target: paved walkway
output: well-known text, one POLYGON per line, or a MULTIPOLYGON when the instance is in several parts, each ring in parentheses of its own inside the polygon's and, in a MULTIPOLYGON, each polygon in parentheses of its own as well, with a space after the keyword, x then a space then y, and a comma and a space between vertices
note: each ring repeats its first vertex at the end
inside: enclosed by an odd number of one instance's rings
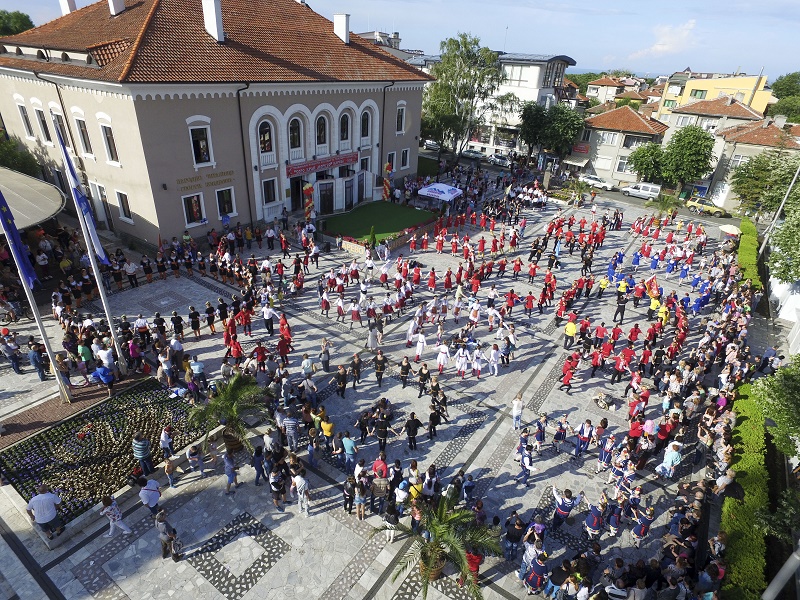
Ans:
MULTIPOLYGON (((132 500, 121 507, 134 535, 104 538, 108 523, 102 516, 54 551, 46 550, 27 522, 0 494, 0 574, 20 598, 174 599, 269 599, 418 598, 421 586, 416 568, 392 581, 392 573, 409 542, 401 536, 390 545, 382 535, 370 537, 371 527, 381 523, 375 515, 360 523, 340 506, 343 471, 326 458, 309 470, 313 497, 310 517, 299 516, 295 505, 280 513, 272 505, 267 486, 253 486, 254 471, 240 455, 242 486, 235 496, 225 497, 222 474, 201 480, 194 474, 183 475, 176 489, 166 489, 162 502, 187 549, 185 561, 161 560, 158 539, 148 512, 132 500)), ((595 451, 579 463, 549 449, 537 460, 538 472, 527 489, 513 481, 519 470, 512 457, 518 438, 508 413, 512 397, 521 392, 526 404, 523 421, 532 422, 541 411, 554 416, 569 412, 572 424, 608 417, 610 432, 625 431, 624 412, 601 411, 590 399, 598 388, 620 397, 623 385, 611 386, 607 375, 575 386, 571 396, 557 390, 563 359, 561 328, 553 325, 553 308, 526 321, 519 307, 514 313, 520 340, 515 361, 497 377, 456 379, 452 364, 442 378, 450 403, 451 422, 439 427, 439 436, 431 441, 420 435, 419 449, 410 452, 402 438, 392 438, 387 449, 389 461, 417 459, 422 470, 434 462, 444 473, 445 484, 462 467, 477 483, 475 498, 483 498, 489 519, 498 514, 502 521, 515 509, 525 518, 552 512, 552 488, 585 490, 589 501, 595 502, 606 487, 606 475, 594 475, 595 451)), ((187 313, 189 304, 200 306, 237 290, 208 279, 181 277, 112 295, 110 301, 114 314, 187 313)), ((302 298, 285 306, 296 342, 293 367, 304 352, 316 356, 322 336, 334 342, 333 365, 364 349, 366 330, 336 323, 319 315, 312 276, 302 298)), ((427 401, 392 377, 378 390, 371 368, 366 370, 363 383, 343 400, 334 395, 326 375, 316 375, 324 403, 338 430, 354 430, 355 414, 382 396, 390 397, 401 413, 427 414, 427 401)), ((615 538, 605 534, 600 542, 606 557, 645 558, 654 555, 675 487, 653 481, 651 463, 636 479, 659 516, 654 532, 639 550, 633 548, 628 529, 615 538)), ((485 598, 518 598, 524 594, 514 572, 520 565, 489 557, 481 568, 485 598)), ((550 540, 550 559, 570 558, 587 547, 579 532, 587 509, 585 502, 550 540)), ((206 329, 197 343, 186 336, 186 350, 207 363, 209 372, 216 372, 221 354, 221 335, 210 336, 206 329)), ((387 324, 383 350, 394 363, 411 352, 404 348, 407 315, 387 324)), ((624 249, 629 257, 635 241, 625 231, 611 233, 595 261, 599 274, 615 250, 624 249)), ((430 592, 429 598, 466 598, 447 570, 430 592)), ((613 293, 601 301, 589 300, 584 311, 592 317, 612 321, 613 293)), ((543 213, 531 212, 526 237, 528 243, 555 213, 552 208, 543 213)), ((415 258, 442 273, 457 259, 429 252, 415 258)), ((565 253, 559 279, 568 282, 577 277, 578 259, 565 253)), ((370 464, 378 455, 377 441, 370 437, 359 453, 370 464)), ((351 258, 341 253, 322 257, 320 272, 351 258)), ((647 310, 628 308, 626 329, 647 310)), ((495 283, 501 291, 511 287, 510 274, 495 283)), ((626 224, 646 209, 626 209, 626 224)), ((260 320, 254 327, 254 340, 266 335, 260 320)), ((481 341, 494 342, 485 325, 480 329, 481 341)), ((433 366, 436 358, 431 350, 422 358, 433 366)), ((527 294, 527 284, 513 285, 520 295, 527 294)), ((458 327, 449 319, 445 328, 449 334, 458 327)), ((691 475, 686 466, 680 476, 691 475)), ((429 298, 427 290, 417 296, 429 298)))

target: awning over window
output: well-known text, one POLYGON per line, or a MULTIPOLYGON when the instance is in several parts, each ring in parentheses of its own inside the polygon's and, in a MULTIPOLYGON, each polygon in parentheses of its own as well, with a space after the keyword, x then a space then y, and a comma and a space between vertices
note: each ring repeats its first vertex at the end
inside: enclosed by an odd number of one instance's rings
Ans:
POLYGON ((589 161, 589 157, 579 157, 571 156, 563 159, 563 164, 575 166, 583 168, 589 161))

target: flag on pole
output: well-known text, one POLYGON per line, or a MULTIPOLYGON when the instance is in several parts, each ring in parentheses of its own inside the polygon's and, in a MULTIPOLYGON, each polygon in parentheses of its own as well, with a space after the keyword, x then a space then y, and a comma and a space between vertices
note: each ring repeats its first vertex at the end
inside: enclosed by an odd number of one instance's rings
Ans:
POLYGON ((89 236, 98 259, 105 265, 109 265, 110 262, 103 248, 98 236, 96 227, 89 201, 83 191, 80 183, 73 163, 67 151, 59 128, 55 128, 65 162, 66 172, 73 198, 78 208, 83 214, 89 236))
POLYGON ((1 191, 0 194, 0 220, 2 223, 2 229, 19 270, 20 279, 27 285, 29 289, 33 289, 34 284, 38 279, 34 268, 29 257, 29 248, 22 241, 18 230, 15 223, 13 215, 1 191))
POLYGON ((645 284, 646 290, 648 294, 651 298, 655 298, 660 296, 660 292, 658 284, 655 275, 653 275, 645 280, 645 284))

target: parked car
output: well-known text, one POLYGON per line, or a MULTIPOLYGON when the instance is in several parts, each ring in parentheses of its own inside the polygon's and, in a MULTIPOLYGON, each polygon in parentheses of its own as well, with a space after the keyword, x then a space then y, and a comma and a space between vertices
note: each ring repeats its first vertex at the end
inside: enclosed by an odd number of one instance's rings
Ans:
POLYGON ((731 216, 730 214, 722 208, 716 205, 710 200, 706 198, 695 196, 686 201, 686 207, 692 212, 700 214, 709 214, 715 217, 731 216))
POLYGON ((462 156, 465 158, 480 160, 487 158, 484 153, 474 150, 469 149, 462 152, 462 156))
POLYGON ((432 140, 425 140, 424 143, 424 148, 427 150, 439 151, 440 150, 440 146, 436 141, 432 140))
POLYGON ((588 184, 593 187, 602 189, 607 191, 611 191, 614 187, 613 183, 611 183, 603 179, 598 176, 590 174, 580 174, 578 178, 579 180, 588 184))
POLYGON ((661 186, 656 184, 641 182, 623 188, 619 191, 625 196, 632 196, 648 200, 657 198, 661 191, 661 186))
POLYGON ((492 155, 488 158, 488 162, 494 165, 507 168, 511 166, 511 160, 507 156, 497 153, 492 155))

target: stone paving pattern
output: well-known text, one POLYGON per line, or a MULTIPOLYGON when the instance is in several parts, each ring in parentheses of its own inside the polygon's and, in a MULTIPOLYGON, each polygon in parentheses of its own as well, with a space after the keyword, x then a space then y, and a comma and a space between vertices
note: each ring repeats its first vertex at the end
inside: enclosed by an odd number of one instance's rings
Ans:
MULTIPOLYGON (((149 513, 133 499, 122 506, 134 534, 106 539, 107 521, 103 517, 50 553, 31 532, 29 522, 0 498, 0 519, 17 535, 62 597, 131 600, 171 598, 211 599, 418 598, 421 587, 417 569, 391 580, 396 560, 408 546, 401 536, 390 545, 383 534, 371 536, 371 529, 382 521, 372 514, 362 523, 342 509, 341 486, 345 473, 326 456, 309 472, 312 500, 310 517, 299 516, 294 502, 283 513, 273 507, 267 486, 253 487, 254 469, 243 465, 238 475, 244 484, 234 496, 224 497, 224 476, 183 475, 176 490, 167 488, 161 501, 186 548, 184 561, 161 560, 160 544, 149 513)), ((483 498, 488 516, 506 517, 515 509, 525 518, 552 512, 552 487, 586 491, 588 501, 595 501, 606 488, 606 474, 594 475, 595 451, 580 462, 569 461, 567 455, 548 448, 539 459, 529 488, 513 481, 520 468, 512 459, 518 436, 511 426, 510 401, 520 391, 526 403, 523 422, 531 422, 542 411, 556 416, 570 412, 572 424, 607 417, 612 431, 626 431, 625 412, 602 411, 590 399, 596 388, 621 396, 622 386, 610 387, 608 374, 575 385, 571 395, 557 390, 564 356, 561 332, 553 320, 553 307, 527 320, 519 307, 513 317, 520 340, 515 360, 497 376, 456 378, 451 364, 440 379, 449 399, 451 422, 439 427, 439 436, 430 442, 422 431, 417 451, 409 451, 403 437, 391 438, 387 448, 388 461, 417 459, 422 470, 434 461, 448 482, 461 467, 476 480, 475 498, 483 498)), ((318 314, 314 276, 352 258, 341 252, 321 258, 319 272, 313 270, 301 299, 284 303, 296 343, 291 365, 296 368, 304 351, 315 357, 323 336, 333 342, 332 365, 348 361, 354 352, 364 351, 366 331, 337 323, 318 314)), ((111 295, 110 302, 115 315, 180 311, 238 292, 234 288, 209 279, 182 277, 111 295)), ((356 391, 349 384, 345 400, 335 395, 329 374, 316 373, 320 395, 339 432, 349 429, 356 438, 355 415, 383 395, 390 398, 401 416, 414 410, 425 419, 428 401, 417 397, 417 386, 402 388, 397 376, 385 376, 383 389, 377 389, 372 369, 367 368, 356 391)), ((515 572, 520 565, 489 557, 481 569, 486 599, 523 597, 515 572)), ((586 508, 585 502, 550 540, 550 557, 572 556, 587 547, 579 532, 586 508)), ((0 555, 0 571, 20 598, 45 597, 14 554, 6 549, 0 555)), ((609 558, 624 553, 626 560, 654 555, 663 515, 640 550, 633 549, 627 528, 614 539, 605 534, 600 544, 609 558)), ((199 342, 188 332, 184 348, 205 362, 209 374, 219 372, 221 335, 210 336, 206 327, 199 342)), ((393 363, 414 352, 403 347, 409 313, 386 323, 383 350, 393 363)), ((656 485, 645 468, 636 480, 657 512, 668 505, 675 485, 656 485)), ((614 250, 629 249, 637 242, 624 232, 612 232, 595 258, 596 272, 601 273, 614 250)), ((428 598, 467 598, 448 571, 430 590, 428 598)), ((531 211, 522 253, 555 212, 552 206, 543 212, 531 211)), ((613 293, 600 302, 593 298, 583 305, 591 317, 612 321, 613 293)), ((458 259, 430 251, 414 257, 442 273, 458 259)), ((568 283, 577 276, 580 261, 564 252, 559 280, 568 283)), ((523 279, 512 283, 510 276, 491 280, 502 292, 512 286, 523 296, 529 288, 523 279)), ((377 441, 370 437, 359 453, 370 464, 378 454, 377 441)), ((626 208, 626 225, 647 210, 630 206, 626 208)), ((267 337, 261 319, 254 322, 254 340, 267 337)), ((626 328, 633 324, 633 313, 644 321, 644 309, 628 309, 626 328)), ((430 348, 422 359, 435 368, 435 353, 430 348)), ((494 341, 485 324, 480 329, 481 341, 494 341)), ((431 297, 423 285, 414 297, 425 299, 431 297)), ((448 334, 456 330, 450 314, 446 326, 448 334)), ((250 464, 245 455, 239 454, 239 465, 250 464)), ((600 212, 613 206, 600 201, 600 212)), ((541 277, 531 289, 539 293, 541 277)), ((376 300, 384 295, 374 287, 376 300)))

